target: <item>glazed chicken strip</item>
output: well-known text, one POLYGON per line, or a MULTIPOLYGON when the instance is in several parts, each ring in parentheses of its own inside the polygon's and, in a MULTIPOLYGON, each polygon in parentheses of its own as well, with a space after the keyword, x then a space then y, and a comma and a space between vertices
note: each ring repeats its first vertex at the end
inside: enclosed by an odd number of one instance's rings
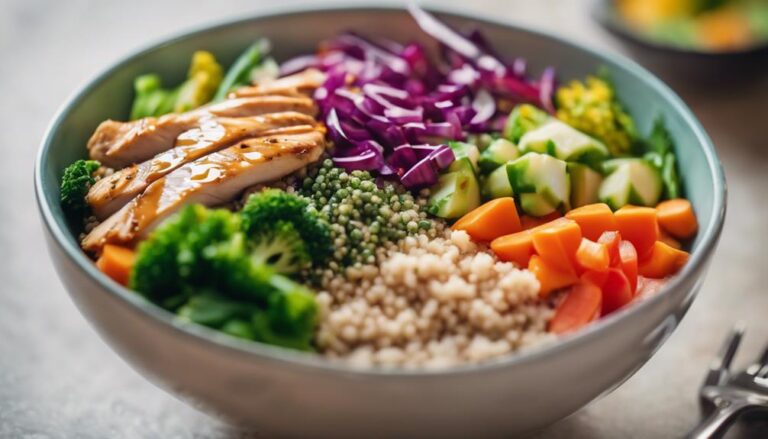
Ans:
POLYGON ((313 91, 322 85, 326 78, 326 75, 317 69, 311 68, 298 73, 272 80, 268 80, 262 81, 255 85, 239 88, 230 94, 230 97, 238 98, 245 97, 269 95, 279 95, 290 96, 305 95, 309 96, 313 91))
POLYGON ((227 148, 186 164, 149 185, 145 191, 91 231, 81 243, 84 250, 98 254, 103 246, 108 243, 132 246, 143 238, 163 220, 188 204, 199 203, 206 206, 221 205, 231 201, 245 189, 256 184, 273 181, 302 168, 320 157, 325 147, 324 132, 320 128, 309 132, 248 139, 227 148))
POLYGON ((124 168, 96 182, 88 192, 86 199, 97 219, 103 220, 118 210, 140 193, 151 183, 176 169, 184 164, 248 138, 283 134, 309 132, 315 129, 315 120, 310 116, 295 112, 282 112, 244 118, 213 118, 203 121, 200 127, 193 128, 181 134, 175 141, 175 147, 159 154, 145 162, 124 168))
POLYGON ((304 96, 289 96, 269 95, 230 99, 185 113, 165 115, 157 118, 151 117, 129 122, 120 122, 112 120, 105 121, 100 124, 90 139, 87 145, 91 159, 100 161, 103 165, 114 168, 120 168, 147 160, 160 153, 173 147, 176 139, 180 134, 199 125, 203 119, 214 117, 246 117, 278 112, 293 111, 313 116, 317 110, 311 98, 304 96))

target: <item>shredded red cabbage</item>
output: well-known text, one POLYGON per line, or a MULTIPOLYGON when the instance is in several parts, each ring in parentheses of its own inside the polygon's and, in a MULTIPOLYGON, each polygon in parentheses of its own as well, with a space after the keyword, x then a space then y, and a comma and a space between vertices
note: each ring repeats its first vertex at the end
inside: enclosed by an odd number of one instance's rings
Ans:
POLYGON ((467 34, 458 32, 417 6, 410 4, 409 11, 423 31, 436 39, 439 45, 440 60, 436 62, 428 57, 426 48, 419 43, 400 44, 393 41, 376 41, 355 33, 345 33, 322 43, 318 54, 301 56, 285 62, 281 67, 281 75, 291 74, 310 67, 318 68, 326 73, 326 81, 316 91, 314 97, 334 145, 332 155, 335 163, 349 170, 364 169, 397 179, 408 188, 415 189, 434 184, 440 173, 455 160, 453 152, 444 142, 465 139, 468 133, 500 132, 507 118, 510 103, 529 102, 554 113, 553 96, 556 78, 554 68, 545 69, 537 81, 528 79, 526 61, 519 58, 508 61, 501 58, 481 32, 475 30, 467 34))

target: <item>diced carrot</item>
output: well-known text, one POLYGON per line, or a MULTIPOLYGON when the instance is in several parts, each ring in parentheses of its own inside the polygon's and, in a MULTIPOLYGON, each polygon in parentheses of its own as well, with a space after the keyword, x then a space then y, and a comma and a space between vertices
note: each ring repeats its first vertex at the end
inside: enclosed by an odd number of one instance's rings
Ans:
POLYGON ((602 292, 600 288, 588 282, 579 282, 570 289, 565 298, 558 306, 552 319, 549 323, 549 331, 556 334, 561 334, 573 331, 586 325, 599 315, 601 310, 602 292))
POLYGON ((682 244, 676 239, 669 234, 663 229, 661 229, 659 237, 659 241, 663 242, 673 248, 678 249, 682 249, 682 244))
POLYGON ((691 204, 687 199, 671 199, 659 203, 656 207, 658 221, 662 229, 678 239, 688 239, 695 235, 698 228, 697 220, 691 204))
POLYGON ((533 255, 530 259, 528 268, 536 277, 540 283, 540 287, 539 296, 546 297, 553 291, 570 286, 578 282, 578 278, 574 272, 565 271, 550 263, 537 255, 533 255))
POLYGON ((602 300, 602 316, 609 314, 631 302, 633 295, 629 281, 624 273, 621 269, 611 268, 608 272, 602 286, 603 295, 602 300))
POLYGON ((600 203, 581 206, 566 213, 565 217, 576 221, 582 229, 582 235, 590 240, 595 241, 606 231, 614 231, 618 230, 616 221, 613 213, 608 204, 600 203))
POLYGON ((576 253, 581 243, 581 230, 577 223, 571 220, 562 218, 538 227, 530 231, 533 237, 533 243, 535 252, 550 263, 556 265, 560 270, 571 271, 575 272, 576 258, 576 253))
POLYGON ((629 281, 632 293, 635 294, 637 290, 638 272, 638 256, 633 244, 628 241, 621 241, 619 251, 621 262, 621 267, 628 280, 629 281))
POLYGON ((129 277, 135 261, 135 252, 128 248, 107 244, 103 248, 102 253, 96 262, 97 268, 108 276, 117 282, 123 285, 127 285, 129 277))
POLYGON ((555 220, 562 217, 559 211, 555 211, 551 213, 542 217, 535 217, 527 215, 523 215, 521 218, 521 226, 523 230, 529 230, 540 226, 555 220))
POLYGON ((475 241, 491 241, 498 237, 518 232, 522 230, 514 199, 511 197, 505 197, 492 200, 478 207, 465 215, 456 222, 452 227, 455 230, 465 230, 475 241))
POLYGON ((628 206, 623 207, 616 211, 614 215, 622 238, 631 242, 635 247, 640 259, 644 259, 659 237, 659 229, 656 212, 656 209, 648 207, 628 206))
POLYGON ((619 232, 611 231, 605 231, 600 237, 597 242, 606 246, 608 251, 609 257, 609 263, 612 268, 620 264, 620 249, 621 235, 619 232))
POLYGON ((527 231, 523 231, 495 238, 490 245, 491 249, 497 256, 501 260, 507 262, 513 262, 520 267, 527 267, 530 259, 534 252, 532 237, 531 233, 527 231))
POLYGON ((640 261, 638 269, 639 274, 645 277, 659 279, 675 274, 683 267, 689 258, 689 254, 684 251, 676 249, 658 240, 652 248, 648 257, 640 261))
POLYGON ((605 244, 597 243, 582 237, 581 243, 576 253, 576 261, 582 270, 607 271, 610 265, 610 258, 608 248, 605 244))

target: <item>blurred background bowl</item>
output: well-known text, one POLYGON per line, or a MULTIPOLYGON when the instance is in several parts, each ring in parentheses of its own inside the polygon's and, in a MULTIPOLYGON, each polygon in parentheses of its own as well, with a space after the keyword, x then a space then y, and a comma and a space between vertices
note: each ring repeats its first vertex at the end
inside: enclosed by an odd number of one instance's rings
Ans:
POLYGON ((440 16, 458 27, 479 26, 504 55, 524 56, 534 72, 555 64, 561 79, 579 78, 606 67, 620 96, 636 119, 640 130, 647 133, 655 117, 663 116, 678 146, 682 179, 700 220, 700 231, 693 245, 691 261, 660 294, 622 310, 588 328, 553 345, 479 365, 469 365, 443 371, 362 370, 309 354, 236 340, 206 328, 180 323, 170 314, 107 279, 80 250, 59 206, 58 181, 65 165, 85 155, 85 142, 98 123, 107 118, 125 118, 132 98, 132 79, 151 70, 173 80, 183 77, 190 54, 197 49, 211 50, 226 64, 257 37, 271 38, 277 60, 312 51, 319 41, 346 29, 357 29, 371 35, 430 42, 403 9, 359 8, 290 11, 213 26, 163 41, 126 58, 91 81, 66 104, 47 131, 36 164, 36 194, 50 252, 55 268, 80 311, 123 359, 153 383, 203 411, 228 422, 250 426, 267 435, 340 437, 391 436, 463 437, 477 435, 510 436, 540 428, 570 414, 619 385, 646 362, 677 325, 696 295, 722 228, 725 210, 725 183, 721 167, 707 135, 684 103, 658 79, 631 61, 585 48, 549 35, 470 16, 447 13, 440 16))
POLYGON ((704 82, 751 81, 763 77, 768 71, 768 40, 756 43, 748 47, 718 51, 707 50, 703 48, 678 46, 654 38, 631 27, 618 11, 615 0, 594 0, 592 4, 592 17, 613 35, 621 40, 631 52, 632 56, 653 71, 661 70, 674 73, 676 79, 686 79, 704 82))

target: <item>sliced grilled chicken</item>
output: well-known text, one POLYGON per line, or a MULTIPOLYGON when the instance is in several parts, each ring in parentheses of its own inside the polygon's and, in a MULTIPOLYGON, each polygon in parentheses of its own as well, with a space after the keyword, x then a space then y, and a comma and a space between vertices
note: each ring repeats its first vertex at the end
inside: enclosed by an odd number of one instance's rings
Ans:
POLYGON ((98 254, 104 244, 134 245, 166 218, 188 204, 198 203, 208 206, 221 205, 232 200, 245 189, 256 184, 273 181, 293 172, 318 159, 325 148, 324 131, 317 129, 306 133, 264 137, 245 140, 237 144, 184 165, 148 186, 145 191, 91 231, 81 243, 84 250, 98 254))
POLYGON ((247 138, 294 133, 310 132, 314 129, 315 120, 310 116, 295 112, 282 112, 244 118, 211 118, 203 121, 199 127, 193 128, 179 135, 175 142, 175 147, 163 152, 144 162, 124 168, 100 180, 92 186, 85 198, 96 217, 100 220, 107 218, 140 193, 151 183, 187 163, 247 138))
POLYGON ((317 113, 313 100, 304 96, 276 96, 258 96, 227 100, 200 108, 186 113, 165 115, 158 118, 151 117, 129 122, 120 122, 112 120, 105 121, 100 124, 88 142, 88 149, 91 158, 99 161, 106 166, 118 168, 150 159, 157 154, 173 147, 176 139, 180 134, 200 124, 201 120, 212 117, 244 117, 279 112, 293 111, 309 115, 317 113))
POLYGON ((243 87, 236 90, 230 94, 230 97, 239 98, 244 97, 270 95, 282 95, 286 96, 309 95, 325 81, 326 75, 317 69, 311 68, 298 73, 280 78, 272 80, 263 81, 253 86, 243 87))

